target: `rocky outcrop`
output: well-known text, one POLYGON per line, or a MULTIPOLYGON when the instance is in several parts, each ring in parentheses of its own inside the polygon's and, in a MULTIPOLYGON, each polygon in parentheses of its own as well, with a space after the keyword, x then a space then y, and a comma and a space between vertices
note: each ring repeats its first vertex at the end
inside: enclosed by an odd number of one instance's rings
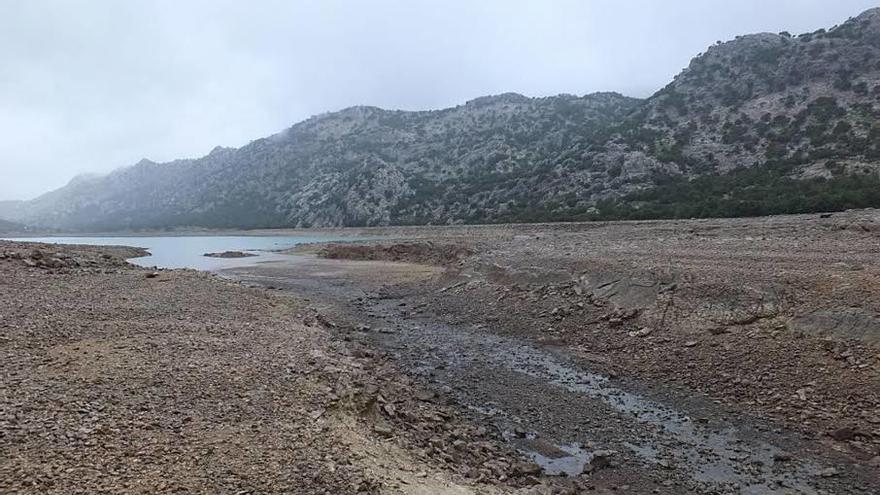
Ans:
POLYGON ((222 252, 206 253, 202 256, 216 258, 239 258, 252 257, 257 256, 256 254, 239 251, 224 251, 222 252))
POLYGON ((431 241, 405 242, 390 244, 356 243, 332 243, 321 245, 317 255, 331 259, 340 259, 403 262, 443 265, 449 265, 460 261, 474 253, 470 248, 455 244, 436 243, 431 241))
POLYGON ((790 325, 793 330, 809 335, 826 337, 837 340, 860 340, 871 343, 880 343, 880 318, 876 315, 859 308, 838 308, 834 309, 819 310, 794 317, 790 325))

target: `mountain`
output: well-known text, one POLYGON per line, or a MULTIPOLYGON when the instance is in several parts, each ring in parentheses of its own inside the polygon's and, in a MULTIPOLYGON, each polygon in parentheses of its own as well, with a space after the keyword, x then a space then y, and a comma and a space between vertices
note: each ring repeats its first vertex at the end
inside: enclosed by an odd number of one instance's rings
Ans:
POLYGON ((24 225, 4 220, 0 220, 0 234, 4 234, 19 233, 24 232, 27 230, 24 225))
POLYGON ((184 226, 256 228, 260 227, 365 225, 744 215, 880 206, 880 9, 872 9, 833 28, 797 36, 767 33, 743 36, 713 46, 698 56, 671 83, 646 100, 630 98, 615 93, 529 98, 514 93, 480 98, 451 109, 411 112, 355 107, 314 117, 275 135, 235 149, 217 147, 205 157, 160 164, 145 160, 102 177, 79 177, 66 186, 13 208, 0 208, 0 217, 50 228, 99 230, 160 228, 184 226))
POLYGON ((871 9, 839 26, 793 37, 787 33, 741 36, 730 42, 716 44, 699 56, 667 86, 650 98, 640 109, 615 128, 609 142, 648 154, 664 163, 674 164, 679 173, 654 178, 659 187, 628 197, 612 216, 619 217, 644 198, 641 216, 720 216, 777 213, 880 205, 877 176, 880 153, 880 9, 871 9), (684 208, 684 212, 668 208, 669 204, 684 208))
POLYGON ((583 194, 586 199, 598 181, 595 173, 582 160, 594 138, 636 108, 642 101, 609 92, 578 97, 566 95, 544 98, 528 98, 514 93, 480 98, 451 109, 417 112, 391 111, 370 107, 356 107, 311 118, 269 138, 257 140, 239 149, 217 148, 203 158, 159 164, 146 160, 103 177, 80 179, 28 203, 20 220, 46 227, 101 230, 122 228, 137 229, 187 225, 248 228, 294 226, 364 225, 482 220, 506 211, 502 205, 522 209, 569 194, 583 194))
POLYGON ((5 201, 0 201, 0 219, 20 217, 20 216, 24 215, 24 209, 27 202, 15 200, 7 200, 5 201))

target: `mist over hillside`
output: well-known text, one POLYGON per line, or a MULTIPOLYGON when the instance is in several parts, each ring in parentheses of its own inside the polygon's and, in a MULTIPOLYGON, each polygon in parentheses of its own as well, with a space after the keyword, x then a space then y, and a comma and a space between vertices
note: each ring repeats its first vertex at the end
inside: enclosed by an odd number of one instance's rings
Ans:
POLYGON ((189 226, 239 228, 306 227, 752 215, 880 206, 880 9, 872 9, 834 28, 800 35, 762 33, 744 36, 708 48, 665 87, 645 100, 609 93, 531 98, 512 93, 478 98, 457 107, 432 111, 394 111, 371 107, 354 107, 313 117, 286 130, 237 149, 218 147, 202 158, 159 163, 146 160, 103 176, 83 176, 32 201, 0 203, 1 218, 44 228, 79 230, 151 229, 189 226))

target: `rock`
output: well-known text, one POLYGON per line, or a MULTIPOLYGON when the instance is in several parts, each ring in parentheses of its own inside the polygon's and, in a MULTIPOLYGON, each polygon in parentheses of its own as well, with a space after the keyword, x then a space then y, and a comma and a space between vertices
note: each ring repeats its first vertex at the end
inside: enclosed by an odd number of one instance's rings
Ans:
POLYGON ((854 439, 857 434, 856 430, 852 428, 848 427, 845 427, 829 432, 829 436, 838 441, 849 441, 854 439))
POLYGON ((513 472, 515 476, 522 477, 529 476, 540 475, 543 470, 541 466, 533 462, 516 462, 512 467, 513 472))
POLYGON ((874 457, 868 461, 868 465, 874 467, 880 467, 880 455, 874 457))
POLYGON ((385 438, 389 438, 393 436, 394 432, 392 428, 388 426, 384 425, 377 425, 373 427, 374 434, 375 433, 381 437, 385 438))
POLYGON ((415 395, 416 399, 424 402, 428 402, 434 399, 435 395, 434 393, 429 391, 423 390, 418 390, 415 395))
POLYGON ((607 468, 612 465, 611 459, 617 452, 608 450, 604 451, 600 450, 593 453, 593 455, 587 464, 586 469, 590 471, 607 468))
POLYGON ((160 275, 159 272, 150 272, 145 275, 146 278, 150 279, 158 277, 160 275))
POLYGON ((779 463, 789 462, 793 459, 792 458, 789 454, 781 452, 773 454, 773 461, 779 463))
POLYGON ((875 343, 880 341, 880 319, 873 313, 862 308, 853 307, 818 310, 804 314, 797 315, 792 319, 790 326, 794 331, 808 335, 827 338, 833 346, 833 341, 860 340, 875 343))
POLYGON ((533 438, 525 440, 524 445, 530 450, 536 452, 542 456, 549 459, 559 459, 568 457, 572 454, 560 448, 556 445, 542 438, 533 438))
POLYGON ((634 337, 645 337, 651 334, 652 330, 648 327, 644 327, 636 331, 632 331, 628 333, 629 336, 634 337))
POLYGON ((688 341, 683 344, 684 347, 689 348, 695 347, 699 343, 696 341, 688 341))
POLYGON ((329 320, 327 317, 322 314, 318 313, 315 317, 316 321, 325 327, 330 328, 335 328, 337 325, 329 320))
POLYGON ((840 474, 838 470, 834 467, 831 467, 823 469, 816 473, 819 476, 825 478, 829 478, 838 476, 840 474))
POLYGON ((257 256, 256 254, 248 253, 240 251, 226 251, 222 252, 210 253, 206 253, 202 256, 208 257, 217 258, 237 258, 252 257, 257 256))

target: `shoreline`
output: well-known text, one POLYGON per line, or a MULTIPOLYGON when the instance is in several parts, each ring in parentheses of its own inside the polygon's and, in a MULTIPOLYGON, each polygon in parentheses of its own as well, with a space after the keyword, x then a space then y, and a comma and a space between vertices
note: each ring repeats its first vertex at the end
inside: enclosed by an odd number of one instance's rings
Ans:
POLYGON ((518 465, 518 456, 504 447, 495 434, 421 391, 380 354, 332 335, 327 319, 305 300, 262 288, 249 288, 208 273, 189 270, 148 271, 125 262, 129 248, 40 245, 0 241, 0 296, 4 331, 0 344, 0 369, 5 377, 0 387, 0 491, 12 493, 72 493, 82 491, 257 493, 414 493, 413 489, 431 493, 511 493, 532 483, 518 465), (29 263, 39 250, 39 259, 62 260, 41 265, 29 263), (482 466, 490 460, 503 461, 492 471, 482 466), (464 448, 454 447, 452 436, 465 439, 464 448), (432 443, 436 437, 448 439, 441 446, 432 443))
POLYGON ((762 224, 796 223, 811 220, 822 220, 832 224, 842 218, 854 221, 864 219, 874 219, 880 210, 871 208, 840 211, 776 215, 753 217, 669 219, 522 223, 421 225, 297 228, 231 229, 182 228, 173 230, 113 231, 85 231, 61 232, 54 231, 0 234, 10 238, 47 237, 160 237, 251 236, 303 236, 321 234, 340 236, 349 235, 353 236, 374 235, 382 236, 398 233, 405 235, 416 235, 422 233, 434 235, 438 232, 458 233, 494 231, 500 230, 523 231, 537 230, 544 231, 581 231, 614 226, 655 226, 662 225, 697 226, 709 224, 755 225, 762 224))

